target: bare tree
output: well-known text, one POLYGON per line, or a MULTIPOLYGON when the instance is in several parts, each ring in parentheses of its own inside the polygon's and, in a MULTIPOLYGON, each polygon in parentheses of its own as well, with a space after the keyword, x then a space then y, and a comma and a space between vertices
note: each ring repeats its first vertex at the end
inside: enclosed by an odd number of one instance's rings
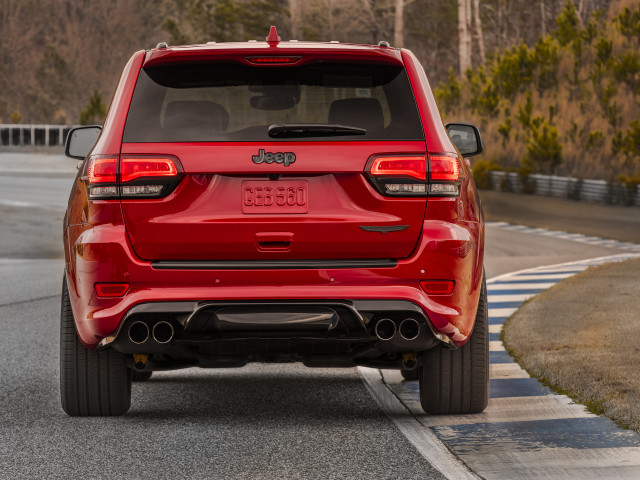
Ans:
POLYGON ((414 2, 414 0, 395 0, 394 11, 394 43, 393 41, 395 47, 405 47, 405 24, 404 20, 405 12, 405 7, 414 2))
POLYGON ((361 0, 360 5, 359 17, 365 30, 370 34, 370 42, 375 45, 379 40, 390 38, 391 27, 393 29, 391 3, 387 0, 361 0))
POLYGON ((404 47, 404 12, 405 0, 395 0, 394 23, 394 47, 404 47))
POLYGON ((457 0, 458 6, 458 22, 459 44, 459 62, 460 74, 464 75, 467 70, 472 67, 471 54, 472 54, 471 31, 470 27, 471 7, 471 0, 457 0))
POLYGON ((302 27, 302 6, 300 0, 288 0, 289 2, 290 19, 291 27, 291 39, 301 39, 302 27))
POLYGON ((486 60, 485 47, 483 35, 482 26, 480 15, 480 0, 474 0, 474 9, 475 13, 474 22, 475 32, 480 54, 481 61, 483 64, 486 60))

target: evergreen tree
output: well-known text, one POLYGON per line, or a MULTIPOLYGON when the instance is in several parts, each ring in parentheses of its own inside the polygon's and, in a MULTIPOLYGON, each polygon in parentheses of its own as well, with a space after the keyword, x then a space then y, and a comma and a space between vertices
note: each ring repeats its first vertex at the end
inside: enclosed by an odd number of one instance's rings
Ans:
POLYGON ((98 90, 94 90, 87 106, 81 113, 79 119, 79 123, 82 125, 92 125, 96 124, 101 125, 103 122, 106 115, 106 106, 102 100, 102 96, 98 90))

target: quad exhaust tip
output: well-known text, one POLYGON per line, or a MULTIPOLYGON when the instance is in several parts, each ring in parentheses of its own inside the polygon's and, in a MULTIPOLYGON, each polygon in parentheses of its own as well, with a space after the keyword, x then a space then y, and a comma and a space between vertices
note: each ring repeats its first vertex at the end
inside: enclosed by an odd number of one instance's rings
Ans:
POLYGON ((158 343, 163 344, 170 342, 174 335, 174 331, 173 327, 169 322, 165 321, 160 321, 154 325, 152 332, 153 339, 158 343))
POLYGON ((400 336, 405 340, 409 341, 414 340, 419 336, 420 332, 420 325, 418 321, 412 318, 407 318, 400 323, 399 330, 400 336))
POLYGON ((136 321, 131 324, 128 331, 128 336, 130 341, 135 344, 141 344, 145 342, 149 337, 149 328, 146 323, 140 321, 136 321))
POLYGON ((386 318, 378 321, 375 328, 375 333, 378 339, 386 341, 391 339, 395 335, 396 329, 395 323, 390 319, 386 318))

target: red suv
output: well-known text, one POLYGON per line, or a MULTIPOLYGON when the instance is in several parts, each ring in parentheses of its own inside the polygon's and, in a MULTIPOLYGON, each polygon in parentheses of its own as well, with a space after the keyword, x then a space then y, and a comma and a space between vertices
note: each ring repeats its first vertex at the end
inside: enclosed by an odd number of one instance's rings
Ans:
POLYGON ((161 43, 154 49, 135 53, 124 69, 103 127, 81 127, 69 133, 66 155, 84 160, 71 192, 64 224, 66 266, 62 294, 61 335, 61 396, 63 409, 70 415, 119 415, 129 410, 132 380, 147 380, 153 371, 190 367, 240 367, 249 362, 301 362, 308 367, 368 367, 400 369, 407 379, 419 379, 421 404, 428 414, 478 413, 486 407, 488 395, 488 336, 486 290, 483 275, 484 222, 480 202, 465 157, 480 153, 482 146, 478 129, 469 124, 443 124, 423 69, 410 51, 392 48, 382 41, 378 46, 280 41, 273 27, 267 41, 170 47, 161 43))

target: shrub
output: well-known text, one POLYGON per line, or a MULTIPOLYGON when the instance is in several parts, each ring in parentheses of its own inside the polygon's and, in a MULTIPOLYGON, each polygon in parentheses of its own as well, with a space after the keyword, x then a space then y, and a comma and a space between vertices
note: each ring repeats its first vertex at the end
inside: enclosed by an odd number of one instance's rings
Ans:
POLYGON ((461 100, 461 91, 460 84, 452 68, 449 68, 448 79, 446 83, 441 83, 441 86, 435 89, 435 96, 445 112, 451 112, 454 108, 458 106, 461 100))
POLYGON ((640 42, 640 9, 633 10, 626 6, 623 12, 613 20, 617 23, 619 31, 626 37, 630 39, 633 38, 640 42))
POLYGON ((503 168, 494 161, 478 160, 473 163, 472 169, 472 174, 477 187, 481 189, 491 189, 492 187, 490 172, 493 171, 501 171, 503 168))
POLYGON ((525 85, 530 83, 533 77, 534 65, 528 48, 526 44, 522 43, 518 46, 514 46, 512 49, 505 51, 504 55, 496 57, 496 61, 491 73, 498 92, 505 97, 511 97, 520 90, 525 85))
POLYGON ((560 44, 563 46, 567 45, 573 41, 578 39, 580 19, 579 19, 577 10, 572 0, 567 0, 567 1, 563 10, 556 19, 556 29, 554 33, 560 44))
POLYGON ((79 122, 81 125, 96 124, 102 124, 106 114, 106 106, 103 101, 100 93, 98 90, 94 90, 87 106, 81 113, 79 118, 79 122))
POLYGON ((551 36, 547 36, 543 39, 539 39, 535 46, 531 55, 531 63, 536 66, 537 74, 537 89, 541 93, 557 84, 558 68, 559 57, 558 52, 558 43, 551 36))
POLYGON ((22 119, 22 115, 18 110, 14 110, 12 114, 10 115, 10 119, 13 124, 19 124, 22 119))
POLYGON ((621 83, 623 82, 627 84, 632 91, 640 91, 640 58, 637 52, 629 50, 620 55, 612 58, 610 62, 610 67, 615 79, 621 83))
POLYGON ((625 205, 633 205, 636 196, 638 192, 638 187, 640 184, 640 175, 633 176, 623 175, 617 176, 615 181, 622 186, 622 203, 625 205))
POLYGON ((517 172, 521 182, 522 186, 522 193, 531 194, 535 193, 535 189, 536 185, 535 179, 531 178, 530 176, 533 172, 530 167, 526 166, 522 166, 517 172))
POLYGON ((531 122, 531 127, 530 134, 526 139, 526 153, 523 159, 523 166, 529 168, 534 172, 540 172, 553 173, 555 169, 562 162, 562 145, 559 139, 558 128, 548 123, 544 117, 535 117, 531 122))

